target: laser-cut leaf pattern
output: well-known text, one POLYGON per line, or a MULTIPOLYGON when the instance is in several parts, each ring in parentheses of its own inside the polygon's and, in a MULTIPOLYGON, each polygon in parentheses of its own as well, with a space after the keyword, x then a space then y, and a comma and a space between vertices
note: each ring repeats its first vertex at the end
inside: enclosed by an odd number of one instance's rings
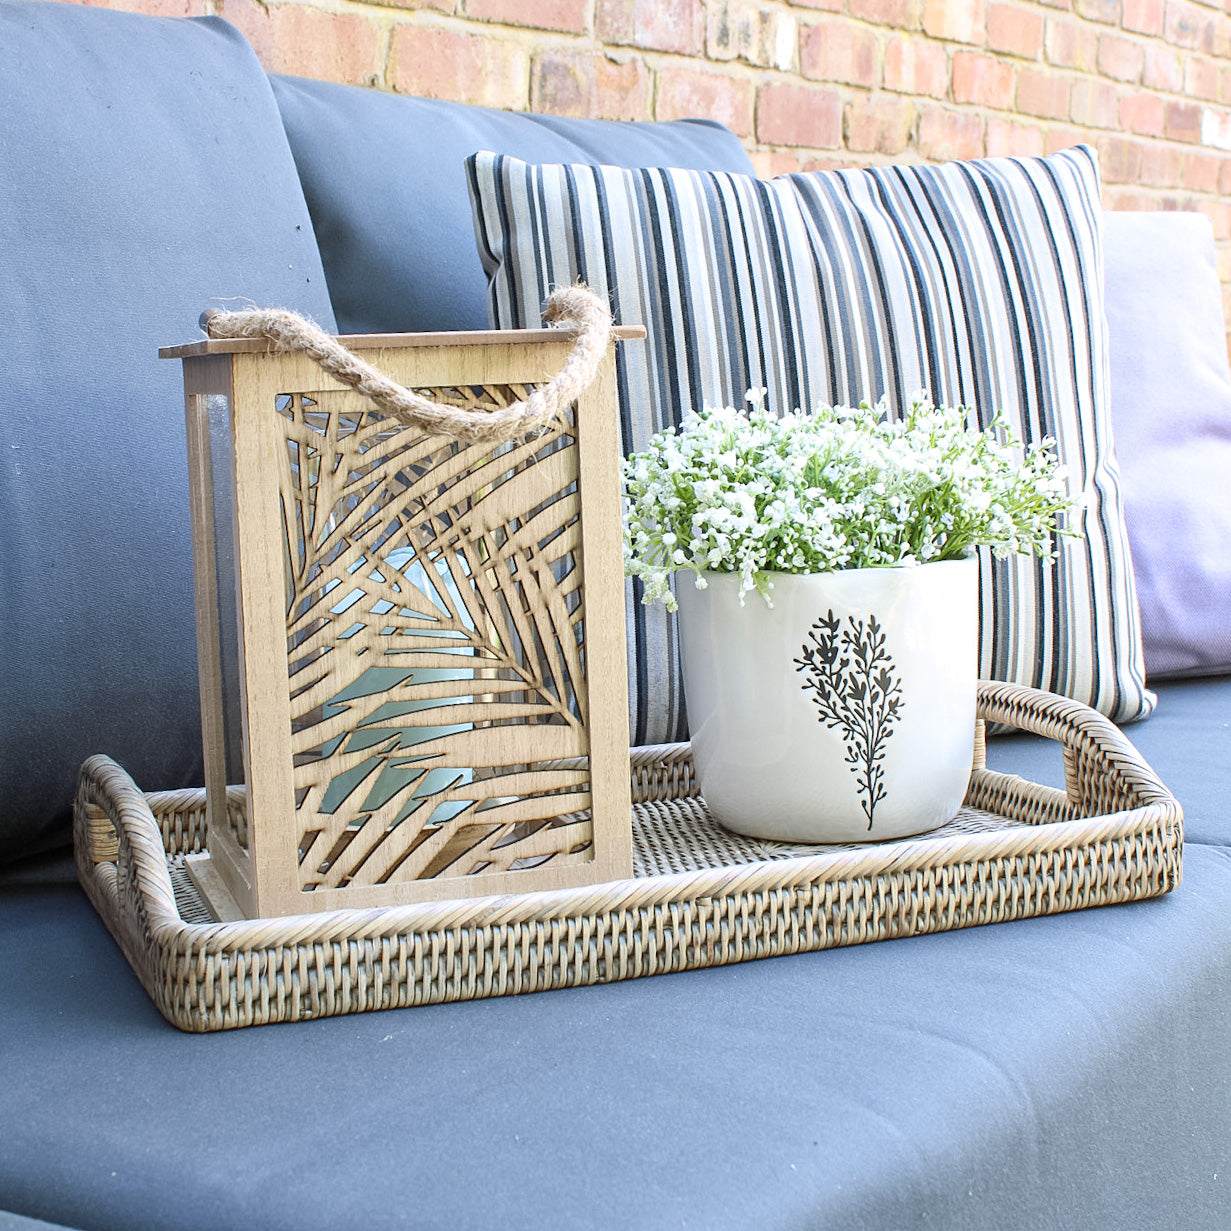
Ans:
MULTIPOLYGON (((500 446, 471 446, 423 434, 367 410, 362 398, 347 391, 284 395, 277 400, 287 436, 281 483, 285 551, 287 636, 296 807, 301 821, 300 870, 303 889, 510 871, 546 863, 579 863, 593 858, 587 755, 584 624, 578 554, 580 533, 576 449, 570 424, 500 446)), ((435 400, 469 408, 504 406, 528 394, 526 385, 424 390, 435 400)))

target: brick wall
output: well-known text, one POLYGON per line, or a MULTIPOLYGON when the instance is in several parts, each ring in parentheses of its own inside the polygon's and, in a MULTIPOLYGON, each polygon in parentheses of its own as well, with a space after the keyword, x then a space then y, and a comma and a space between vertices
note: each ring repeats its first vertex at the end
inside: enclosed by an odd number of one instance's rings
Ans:
POLYGON ((1200 209, 1215 222, 1226 306, 1231 304, 1231 16, 1214 0, 698 0, 288 0, 106 0, 120 7, 169 15, 218 13, 242 29, 269 70, 509 108, 623 119, 659 119, 703 115, 723 121, 743 139, 761 174, 888 161, 1045 153, 1083 140, 1099 148, 1108 208, 1200 209))

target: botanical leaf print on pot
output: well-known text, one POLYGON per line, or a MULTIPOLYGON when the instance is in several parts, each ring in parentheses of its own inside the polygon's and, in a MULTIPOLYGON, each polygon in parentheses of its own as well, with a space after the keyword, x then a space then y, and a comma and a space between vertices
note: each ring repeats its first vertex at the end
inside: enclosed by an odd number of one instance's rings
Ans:
POLYGON ((832 609, 809 630, 809 641, 801 649, 801 657, 794 661, 806 678, 802 688, 811 693, 822 723, 841 732, 846 746, 846 761, 857 780, 861 806, 872 831, 876 806, 885 796, 883 763, 887 745, 903 706, 901 682, 895 675, 893 658, 886 648, 885 634, 873 614, 865 621, 848 615, 844 629, 832 609))

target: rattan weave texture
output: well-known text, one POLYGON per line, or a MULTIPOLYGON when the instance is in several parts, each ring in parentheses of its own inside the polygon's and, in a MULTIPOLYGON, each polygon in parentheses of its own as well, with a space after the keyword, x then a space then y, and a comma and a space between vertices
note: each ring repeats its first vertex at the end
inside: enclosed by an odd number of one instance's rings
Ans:
POLYGON ((813 848, 758 842, 728 834, 708 819, 685 744, 636 749, 632 759, 636 875, 632 879, 578 889, 225 923, 198 922, 205 914, 179 867, 183 857, 206 846, 204 793, 197 791, 144 795, 115 762, 96 756, 83 765, 74 825, 80 881, 164 1016, 183 1030, 202 1031, 597 983, 1008 920, 1158 896, 1180 883, 1183 831, 1180 805, 1114 725, 1080 704, 1014 685, 982 684, 979 705, 981 719, 1054 738, 1064 749, 1065 791, 987 770, 979 743, 965 807, 947 827, 921 837, 881 844, 813 848))

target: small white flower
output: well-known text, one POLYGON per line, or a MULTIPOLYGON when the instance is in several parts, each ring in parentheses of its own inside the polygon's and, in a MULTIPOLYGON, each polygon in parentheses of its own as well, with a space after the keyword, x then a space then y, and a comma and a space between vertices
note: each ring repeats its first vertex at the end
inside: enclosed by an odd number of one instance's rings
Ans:
POLYGON ((675 604, 668 583, 678 569, 719 571, 738 573, 742 595, 755 588, 770 602, 769 572, 811 572, 952 558, 981 543, 1000 555, 1027 550, 1049 558, 1058 520, 1067 514, 1066 533, 1080 520, 1081 505, 1068 498, 1068 480, 1046 442, 1024 452, 998 416, 981 432, 971 411, 934 406, 926 394, 916 395, 900 421, 890 420, 886 403, 773 415, 764 408, 765 390, 750 389, 747 415, 727 406, 687 414, 681 431, 664 431, 625 463, 625 570, 644 581, 646 600, 675 604))

